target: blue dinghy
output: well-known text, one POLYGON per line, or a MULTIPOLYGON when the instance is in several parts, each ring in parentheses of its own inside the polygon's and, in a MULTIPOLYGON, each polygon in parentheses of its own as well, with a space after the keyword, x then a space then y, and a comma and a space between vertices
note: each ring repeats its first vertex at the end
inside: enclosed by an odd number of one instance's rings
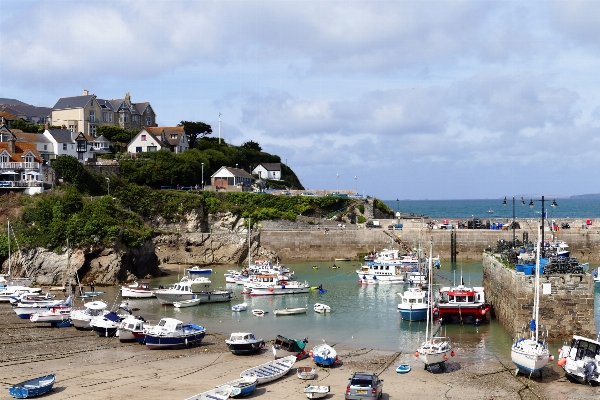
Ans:
POLYGON ((9 393, 12 397, 22 399, 29 398, 41 395, 51 390, 55 382, 56 378, 56 374, 52 374, 44 376, 22 382, 13 386, 9 387, 9 393))
POLYGON ((408 373, 411 369, 410 365, 406 364, 401 364, 401 365, 397 367, 396 372, 399 373, 408 373))

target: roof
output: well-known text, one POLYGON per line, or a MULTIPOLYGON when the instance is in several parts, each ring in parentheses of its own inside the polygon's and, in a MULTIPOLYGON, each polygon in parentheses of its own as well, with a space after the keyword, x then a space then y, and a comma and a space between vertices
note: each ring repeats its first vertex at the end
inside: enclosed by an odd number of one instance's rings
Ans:
POLYGON ((23 104, 25 105, 6 105, 2 106, 2 110, 10 112, 16 115, 25 115, 29 117, 31 116, 42 117, 47 117, 51 115, 52 109, 48 107, 40 107, 29 105, 23 104))
POLYGON ((59 143, 73 143, 77 137, 82 136, 89 142, 95 141, 93 137, 79 132, 72 132, 67 129, 47 129, 51 136, 59 143))
POLYGON ((254 180, 255 178, 250 174, 246 171, 242 169, 227 167, 222 167, 227 170, 235 176, 238 177, 244 178, 248 178, 254 180))
POLYGON ((21 105, 27 105, 27 103, 22 102, 16 99, 4 98, 0 98, 0 105, 6 104, 10 105, 14 105, 18 104, 21 105))
POLYGON ((47 137, 42 134, 30 133, 26 133, 19 130, 11 130, 11 131, 15 136, 17 138, 17 142, 44 143, 50 143, 50 141, 47 137))
POLYGON ((85 107, 88 103, 95 95, 82 95, 80 96, 68 97, 60 98, 54 106, 53 109, 56 110, 64 109, 81 108, 85 107))
POLYGON ((16 120, 21 119, 20 117, 11 113, 4 111, 0 111, 0 118, 4 118, 5 120, 12 121, 16 120))
POLYGON ((34 143, 18 142, 15 143, 15 152, 13 153, 10 152, 10 144, 7 142, 0 142, 0 153, 6 150, 10 155, 10 162, 24 162, 22 156, 30 152, 33 153, 35 158, 37 162, 40 162, 42 159, 34 143))
POLYGON ((259 166, 263 166, 267 171, 281 171, 281 163, 260 163, 259 166))

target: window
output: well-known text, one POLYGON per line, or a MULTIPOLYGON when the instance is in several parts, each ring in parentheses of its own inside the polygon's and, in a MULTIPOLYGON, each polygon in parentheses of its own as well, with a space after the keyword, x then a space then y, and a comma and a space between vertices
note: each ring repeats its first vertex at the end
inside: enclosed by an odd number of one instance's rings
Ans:
POLYGON ((142 151, 142 147, 136 147, 136 153, 141 153, 142 151))
POLYGON ((94 107, 94 102, 93 97, 90 102, 90 107, 94 108, 92 107, 94 107))
POLYGON ((141 136, 141 140, 144 141, 148 140, 147 139, 145 134, 142 134, 141 136))
POLYGON ((182 146, 179 146, 179 151, 177 152, 182 153, 182 146))
POLYGON ((8 156, 4 155, 0 156, 0 162, 8 162, 8 158, 9 160, 8 156))
POLYGON ((113 121, 113 113, 111 112, 109 112, 109 121, 107 121, 112 123, 113 121))
POLYGON ((90 122, 96 122, 95 111, 96 110, 90 110, 89 113, 89 118, 90 122))
POLYGON ((170 138, 173 139, 177 139, 178 135, 176 134, 171 134, 170 138))
POLYGON ((108 122, 108 112, 102 112, 102 121, 104 122, 108 122))
POLYGON ((43 146, 45 151, 47 150, 47 145, 45 145, 43 146))
POLYGON ((133 115, 132 118, 132 123, 133 123, 137 124, 138 122, 138 117, 137 115, 133 115))
POLYGON ((148 152, 156 152, 157 150, 157 146, 148 146, 147 149, 148 152))
POLYGON ((74 125, 69 125, 69 129, 71 132, 75 132, 76 126, 74 125))
POLYGON ((97 126, 95 125, 90 125, 90 135, 95 136, 96 136, 96 130, 97 126))
POLYGON ((145 124, 146 126, 150 126, 151 124, 151 118, 150 116, 146 116, 145 119, 146 123, 145 124))
POLYGON ((67 143, 63 143, 63 151, 67 151, 67 143))

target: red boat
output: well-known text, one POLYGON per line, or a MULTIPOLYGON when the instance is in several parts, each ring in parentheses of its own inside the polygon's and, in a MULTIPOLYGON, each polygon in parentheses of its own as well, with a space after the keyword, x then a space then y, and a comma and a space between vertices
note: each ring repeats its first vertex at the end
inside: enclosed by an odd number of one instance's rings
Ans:
POLYGON ((463 284, 455 287, 442 287, 439 291, 439 316, 442 322, 447 323, 473 323, 477 325, 485 321, 491 306, 485 302, 484 287, 467 287, 463 284))

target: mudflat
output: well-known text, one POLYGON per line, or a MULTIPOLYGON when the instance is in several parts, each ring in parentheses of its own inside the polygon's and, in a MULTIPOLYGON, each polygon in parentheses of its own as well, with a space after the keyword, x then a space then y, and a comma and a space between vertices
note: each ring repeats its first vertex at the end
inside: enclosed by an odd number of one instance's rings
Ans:
MULTIPOLYGON (((8 304, 0 304, 0 386, 0 399, 9 398, 7 387, 25 380, 50 373, 57 373, 57 380, 53 390, 42 398, 49 399, 140 399, 151 400, 184 399, 239 377, 242 370, 273 360, 270 347, 273 341, 267 338, 267 348, 260 354, 241 356, 231 355, 224 342, 229 333, 208 333, 202 344, 193 347, 167 350, 150 350, 136 343, 122 343, 116 338, 100 338, 91 331, 79 331, 74 328, 54 328, 47 324, 36 324, 18 318, 8 304)), ((553 362, 544 369, 543 377, 514 376, 514 367, 510 361, 498 358, 474 359, 468 356, 470 350, 466 348, 455 349, 457 356, 447 361, 448 371, 442 372, 435 367, 430 371, 424 370, 422 364, 412 355, 366 348, 347 348, 335 346, 341 363, 333 368, 318 368, 315 380, 307 381, 298 379, 294 369, 281 379, 257 387, 256 391, 246 398, 277 399, 297 399, 306 398, 302 391, 307 384, 330 386, 329 399, 343 399, 348 379, 354 371, 376 371, 384 381, 382 399, 459 399, 463 400, 516 399, 600 399, 600 388, 573 383, 566 379, 561 369, 553 362), (396 374, 396 366, 405 363, 411 365, 412 369, 408 374, 396 374)), ((297 362, 295 366, 314 366, 313 361, 308 358, 297 362)))

